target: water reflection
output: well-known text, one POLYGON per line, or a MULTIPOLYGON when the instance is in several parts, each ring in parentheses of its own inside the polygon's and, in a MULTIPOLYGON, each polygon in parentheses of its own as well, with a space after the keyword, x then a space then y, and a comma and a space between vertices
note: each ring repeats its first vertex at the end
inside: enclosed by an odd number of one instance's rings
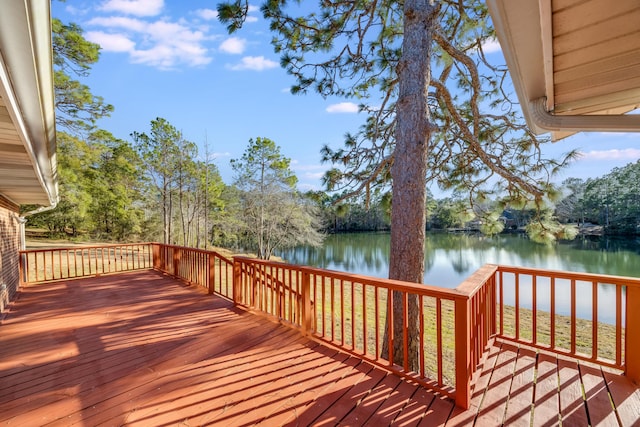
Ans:
MULTIPOLYGON (((425 270, 424 283, 445 287, 454 288, 478 268, 487 263, 557 270, 562 270, 636 277, 640 276, 640 239, 621 239, 582 237, 570 242, 564 242, 549 246, 534 243, 522 235, 510 235, 488 236, 446 233, 428 234, 425 244, 425 270)), ((390 237, 388 233, 329 234, 322 248, 299 247, 279 253, 287 262, 384 278, 388 276, 390 237)), ((601 284, 598 289, 600 311, 598 315, 602 321, 612 310, 607 307, 615 307, 615 288, 601 284)), ((578 316, 590 319, 591 289, 578 287, 578 316)), ((558 287, 556 298, 558 302, 557 313, 569 314, 568 303, 570 295, 558 287)), ((536 296, 541 309, 549 306, 549 286, 542 283, 538 285, 536 296)), ((531 283, 520 284, 520 301, 523 307, 531 306, 531 283)), ((513 291, 505 296, 505 303, 508 298, 514 299, 513 291)))
MULTIPOLYGON (((570 242, 564 242, 549 246, 533 243, 523 235, 508 235, 492 236, 440 233, 428 235, 425 244, 425 283, 446 287, 454 287, 481 266, 488 263, 558 270, 563 270, 627 276, 640 276, 640 239, 627 239, 595 238, 583 237, 570 242)), ((300 247, 284 251, 277 254, 292 263, 387 278, 390 238, 389 233, 356 233, 328 235, 322 248, 300 247)))

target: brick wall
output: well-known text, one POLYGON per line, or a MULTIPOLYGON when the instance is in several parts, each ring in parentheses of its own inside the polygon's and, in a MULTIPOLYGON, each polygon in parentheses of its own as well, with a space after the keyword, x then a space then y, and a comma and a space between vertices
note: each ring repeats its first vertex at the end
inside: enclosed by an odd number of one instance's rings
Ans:
POLYGON ((9 303, 14 297, 19 285, 19 254, 18 256, 20 238, 19 233, 19 224, 17 220, 17 215, 19 211, 19 207, 0 195, 0 313, 4 311, 9 303))

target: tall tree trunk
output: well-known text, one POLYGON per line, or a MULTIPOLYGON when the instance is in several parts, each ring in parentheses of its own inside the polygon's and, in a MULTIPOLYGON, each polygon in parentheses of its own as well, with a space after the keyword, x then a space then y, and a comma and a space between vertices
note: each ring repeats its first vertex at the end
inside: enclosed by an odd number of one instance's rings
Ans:
POLYGON ((195 193, 196 202, 195 203, 196 209, 195 218, 196 222, 195 229, 195 236, 196 240, 195 245, 196 248, 200 248, 201 230, 200 231, 201 208, 200 193, 198 188, 196 188, 195 193))
MULTIPOLYGON (((424 273, 424 253, 426 221, 425 215, 427 158, 431 129, 427 98, 430 76, 430 65, 432 50, 432 32, 436 11, 433 0, 404 0, 404 30, 402 56, 398 65, 399 93, 396 116, 396 144, 394 161, 391 171, 393 186, 389 278, 422 284, 424 273)), ((417 297, 408 296, 408 321, 404 320, 403 295, 399 292, 393 292, 393 361, 402 366, 404 362, 403 340, 404 334, 408 333, 409 369, 415 371, 419 370, 419 317, 420 309, 417 297)), ((389 324, 387 325, 384 344, 388 343, 389 324)), ((384 351, 388 357, 388 346, 384 351)))
POLYGON ((170 235, 170 231, 169 224, 170 220, 168 212, 168 202, 167 198, 168 194, 168 189, 166 183, 163 184, 162 197, 163 223, 163 234, 164 244, 169 244, 170 235))
POLYGON ((169 188, 168 195, 168 218, 167 227, 168 243, 171 244, 175 244, 176 242, 172 240, 172 218, 173 220, 172 207, 173 195, 171 190, 169 188))
POLYGON ((179 204, 180 218, 182 230, 182 246, 188 246, 187 237, 187 229, 185 215, 185 210, 183 201, 184 197, 184 171, 182 167, 183 159, 181 158, 180 162, 178 190, 179 192, 179 204))

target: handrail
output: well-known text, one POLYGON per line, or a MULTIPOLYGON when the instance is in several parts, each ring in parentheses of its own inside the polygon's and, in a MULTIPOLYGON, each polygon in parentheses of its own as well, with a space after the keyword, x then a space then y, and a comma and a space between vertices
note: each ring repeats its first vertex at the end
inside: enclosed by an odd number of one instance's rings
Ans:
POLYGON ((19 251, 20 285, 40 283, 58 280, 97 276, 104 274, 117 273, 152 268, 151 243, 133 243, 131 244, 110 244, 98 246, 79 246, 59 248, 37 249, 19 251))
POLYGON ((469 408, 472 379, 491 339, 498 338, 622 370, 634 381, 640 383, 640 290, 640 279, 636 278, 486 264, 454 289, 411 283, 238 256, 231 260, 214 251, 155 243, 137 243, 20 251, 20 284, 29 284, 152 268, 227 298, 253 311, 267 315, 313 339, 327 343, 455 399, 457 406, 469 408), (416 302, 419 328, 419 341, 415 355, 419 362, 416 368, 410 368, 407 355, 401 364, 392 363, 394 343, 400 341, 405 355, 409 353, 408 324, 404 325, 403 337, 394 337, 393 329, 386 331, 386 320, 393 322, 393 299, 400 297, 404 318, 408 318, 410 300, 416 302), (565 292, 568 307, 561 307, 561 299, 557 295, 565 292), (602 308, 613 314, 607 325, 602 308), (569 328, 562 331, 559 320, 568 322, 569 328), (381 356, 385 344, 391 355, 381 356), (587 308, 581 313, 580 302, 587 308), (604 342, 610 334, 612 341, 604 342))
POLYGON ((504 339, 624 371, 636 381, 640 381, 640 344, 637 339, 640 334, 640 279, 628 277, 505 266, 499 266, 496 275, 497 291, 496 336, 504 339), (564 299, 557 295, 564 295, 564 299))
MULTIPOLYGON (((480 347, 485 348, 490 333, 477 334, 470 324, 477 316, 478 310, 471 310, 474 298, 481 295, 485 304, 487 285, 479 284, 470 289, 450 289, 309 267, 237 256, 234 260, 235 281, 238 291, 235 296, 235 302, 267 315, 308 335, 312 338, 330 344, 434 390, 456 399, 459 406, 469 406, 470 381, 481 355, 480 347), (402 299, 417 298, 420 320, 419 369, 410 369, 407 362, 400 366, 391 362, 392 357, 382 357, 383 345, 393 349, 393 340, 403 340, 404 355, 409 353, 408 340, 385 331, 386 323, 394 292, 399 292, 402 299), (458 334, 459 328, 465 328, 466 332, 458 334)), ((483 278, 493 279, 495 266, 482 273, 483 278)))
POLYGON ((233 300, 233 261, 214 251, 163 244, 153 242, 153 268, 185 281, 190 284, 206 288, 209 294, 216 294, 233 300))

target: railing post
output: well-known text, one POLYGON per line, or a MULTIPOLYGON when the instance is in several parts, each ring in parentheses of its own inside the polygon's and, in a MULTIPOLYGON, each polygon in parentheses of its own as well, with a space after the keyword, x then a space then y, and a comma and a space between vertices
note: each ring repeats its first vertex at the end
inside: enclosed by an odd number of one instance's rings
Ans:
POLYGON ((626 301, 625 342, 626 346, 625 353, 625 373, 631 381, 640 386, 640 340, 637 339, 640 335, 640 287, 636 286, 626 286, 626 301))
POLYGON ((178 248, 174 248, 173 253, 173 275, 177 277, 180 277, 179 271, 181 256, 181 250, 178 248))
POLYGON ((302 274, 301 294, 302 300, 302 313, 301 324, 303 333, 306 335, 310 334, 312 331, 312 316, 311 293, 311 286, 310 273, 304 271, 302 274))
POLYGON ((27 256, 24 252, 19 252, 19 287, 20 287, 24 286, 26 282, 25 278, 27 277, 25 258, 27 256))
POLYGON ((456 299, 455 304, 455 371, 456 369, 455 401, 456 405, 464 409, 468 409, 470 405, 471 389, 471 350, 470 345, 471 333, 469 299, 465 297, 456 299))
POLYGON ((242 302, 242 294, 241 289, 242 291, 241 263, 235 257, 233 260, 233 300, 236 305, 242 302))
POLYGON ((160 249, 160 245, 157 243, 151 243, 152 251, 152 264, 154 269, 160 271, 161 269, 160 249))
POLYGON ((207 256, 209 261, 208 264, 209 273, 208 276, 208 293, 210 294, 214 294, 215 286, 215 255, 212 253, 208 253, 207 256))

